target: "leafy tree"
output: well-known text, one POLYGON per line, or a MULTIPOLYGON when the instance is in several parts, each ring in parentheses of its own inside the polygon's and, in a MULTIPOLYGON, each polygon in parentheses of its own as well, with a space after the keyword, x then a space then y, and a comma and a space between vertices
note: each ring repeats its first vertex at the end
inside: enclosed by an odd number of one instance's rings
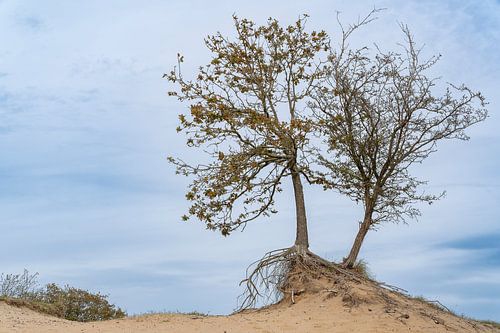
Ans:
POLYGON ((401 52, 384 52, 377 47, 373 50, 367 48, 351 49, 348 45, 348 39, 355 30, 373 20, 377 9, 364 19, 346 28, 341 25, 343 34, 339 49, 331 52, 327 79, 324 87, 317 91, 313 105, 318 117, 318 126, 325 136, 330 150, 330 156, 319 156, 320 163, 328 170, 318 182, 329 188, 334 188, 358 202, 362 202, 364 207, 363 219, 349 255, 344 259, 344 266, 350 268, 354 265, 364 239, 368 231, 377 227, 384 222, 402 222, 420 215, 416 202, 432 203, 443 195, 424 194, 418 187, 426 182, 411 175, 410 167, 425 160, 436 148, 437 142, 447 139, 468 140, 464 130, 488 117, 483 96, 463 85, 448 85, 440 90, 439 78, 429 78, 428 71, 439 59, 439 55, 421 61, 421 49, 417 48, 408 27, 400 25, 406 39, 401 52))
POLYGON ((210 159, 207 164, 189 164, 180 159, 169 158, 177 167, 178 173, 194 178, 186 195, 191 204, 188 213, 182 217, 185 221, 192 217, 204 222, 209 230, 219 230, 224 236, 260 217, 275 213, 275 197, 287 177, 291 178, 295 196, 296 218, 296 247, 306 251, 309 245, 302 179, 311 175, 309 159, 314 151, 308 143, 314 127, 310 112, 305 106, 310 97, 311 91, 316 88, 323 75, 321 55, 329 50, 329 40, 326 32, 305 32, 306 16, 301 17, 292 25, 281 27, 276 19, 269 19, 266 25, 258 26, 252 21, 233 16, 237 37, 233 40, 218 33, 205 39, 205 44, 212 54, 212 60, 208 65, 200 67, 195 80, 187 80, 182 76, 180 66, 184 58, 178 55, 179 67, 164 76, 177 85, 178 90, 168 93, 183 102, 189 102, 190 112, 179 116, 180 124, 177 131, 186 133, 188 146, 203 149, 210 159))
POLYGON ((295 282, 300 280, 298 272, 309 272, 332 264, 309 252, 308 229, 302 180, 312 183, 311 159, 318 153, 310 141, 316 131, 315 120, 309 106, 312 92, 320 86, 325 74, 322 56, 326 57, 330 48, 329 38, 324 31, 306 32, 305 27, 306 15, 287 27, 280 26, 277 20, 270 18, 265 25, 258 26, 250 20, 233 17, 236 30, 236 39, 230 39, 218 33, 205 39, 205 44, 212 54, 212 60, 207 66, 201 66, 195 80, 184 80, 180 68, 184 57, 178 55, 179 67, 164 76, 177 85, 178 90, 169 93, 183 102, 190 102, 190 114, 180 114, 178 131, 187 134, 187 146, 203 149, 209 158, 209 163, 189 164, 180 159, 169 158, 177 167, 177 172, 194 178, 185 197, 192 202, 188 212, 182 219, 187 220, 193 217, 204 222, 209 230, 218 230, 226 235, 254 220, 275 213, 275 196, 281 191, 284 180, 290 178, 293 186, 296 212, 296 237, 294 246, 269 252, 249 267, 246 279, 241 282, 247 288, 241 299, 241 308, 254 307, 259 300, 269 301, 274 297, 278 298, 295 289, 295 282))

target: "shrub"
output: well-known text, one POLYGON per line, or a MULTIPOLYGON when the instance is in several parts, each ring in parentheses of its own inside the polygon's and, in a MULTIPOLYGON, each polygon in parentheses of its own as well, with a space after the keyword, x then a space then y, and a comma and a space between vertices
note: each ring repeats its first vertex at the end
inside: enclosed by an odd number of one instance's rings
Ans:
POLYGON ((0 300, 4 300, 9 304, 19 306, 25 306, 36 311, 42 312, 69 320, 82 322, 93 321, 99 321, 126 317, 126 313, 120 308, 108 302, 107 296, 99 293, 92 293, 88 291, 68 286, 61 287, 53 283, 47 285, 43 288, 38 288, 37 273, 31 274, 25 269, 23 274, 5 274, 0 275, 0 300))
POLYGON ((24 299, 31 299, 36 297, 38 283, 37 278, 39 273, 30 274, 25 268, 23 274, 6 274, 2 273, 0 276, 0 297, 6 297, 24 299))
POLYGON ((68 286, 62 288, 53 283, 47 285, 41 295, 41 301, 46 303, 53 304, 56 308, 61 317, 70 320, 83 322, 90 321, 98 321, 111 319, 122 318, 126 316, 123 310, 108 302, 107 296, 99 293, 91 293, 88 291, 68 286))

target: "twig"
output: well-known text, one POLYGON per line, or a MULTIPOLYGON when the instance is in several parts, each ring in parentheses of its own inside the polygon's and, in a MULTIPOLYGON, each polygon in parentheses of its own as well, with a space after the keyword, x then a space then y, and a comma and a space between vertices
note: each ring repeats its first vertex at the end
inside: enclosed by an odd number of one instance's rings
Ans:
POLYGON ((426 301, 430 303, 434 303, 436 304, 447 311, 451 313, 453 312, 439 301, 437 300, 428 300, 426 301))
POLYGON ((408 294, 408 291, 404 289, 391 285, 388 284, 384 282, 377 282, 378 286, 379 284, 380 286, 390 290, 399 292, 404 294, 408 294))

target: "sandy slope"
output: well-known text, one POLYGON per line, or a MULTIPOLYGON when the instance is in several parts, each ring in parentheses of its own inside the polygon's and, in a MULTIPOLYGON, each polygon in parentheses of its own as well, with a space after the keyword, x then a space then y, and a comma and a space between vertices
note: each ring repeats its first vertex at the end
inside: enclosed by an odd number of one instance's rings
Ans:
MULTIPOLYGON (((500 330, 456 317, 420 302, 409 300, 394 294, 394 303, 386 304, 369 300, 353 307, 347 307, 341 297, 328 297, 328 290, 318 294, 299 296, 295 305, 287 302, 266 309, 227 316, 213 316, 205 317, 171 314, 149 315, 105 322, 83 323, 72 322, 43 315, 24 308, 16 308, 0 302, 0 332, 31 332, 35 333, 58 332, 70 333, 75 332, 121 332, 202 333, 246 333, 257 332, 268 333, 291 332, 333 332, 337 333, 350 332, 420 332, 424 333, 439 332, 500 332, 500 330)), ((359 294, 369 295, 369 291, 361 290, 359 294)))

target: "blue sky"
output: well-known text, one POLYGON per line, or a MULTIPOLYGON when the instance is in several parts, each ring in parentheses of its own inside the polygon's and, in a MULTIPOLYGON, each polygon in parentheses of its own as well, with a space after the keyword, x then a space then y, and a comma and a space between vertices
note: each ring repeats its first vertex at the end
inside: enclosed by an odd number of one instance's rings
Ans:
MULTIPOLYGON (((490 119, 468 131, 472 138, 469 142, 447 142, 439 145, 439 151, 414 171, 429 181, 428 191, 448 191, 445 199, 423 210, 423 217, 406 225, 387 225, 369 235, 361 253, 378 279, 441 302, 460 313, 481 318, 500 320, 500 163, 499 104, 500 4, 496 1, 327 1, 266 1, 28 1, 0 0, 0 238, 0 262, 3 272, 21 272, 23 268, 40 273, 41 281, 73 285, 110 294, 110 299, 133 313, 155 310, 196 310, 213 313, 228 313, 234 308, 245 266, 269 250, 290 245, 294 237, 292 195, 287 190, 278 201, 279 214, 271 219, 258 221, 228 238, 204 230, 203 224, 179 222, 186 205, 184 198, 185 179, 177 177, 165 157, 172 154, 196 160, 198 153, 185 149, 182 138, 176 134, 177 116, 185 107, 165 95, 170 85, 160 77, 175 64, 177 51, 185 54, 185 76, 207 61, 209 56, 203 45, 203 37, 218 30, 231 36, 232 13, 263 23, 270 15, 288 24, 303 13, 308 13, 310 29, 326 29, 336 38, 335 11, 340 10, 346 23, 376 6, 389 8, 372 27, 355 36, 355 43, 373 43, 392 48, 401 37, 396 23, 407 22, 418 43, 426 43, 425 54, 442 53, 444 58, 433 70, 449 82, 463 82, 483 92, 489 102, 490 119)), ((311 248, 320 255, 337 260, 345 255, 355 234, 361 208, 334 194, 308 187, 305 200, 309 211, 311 248)))

